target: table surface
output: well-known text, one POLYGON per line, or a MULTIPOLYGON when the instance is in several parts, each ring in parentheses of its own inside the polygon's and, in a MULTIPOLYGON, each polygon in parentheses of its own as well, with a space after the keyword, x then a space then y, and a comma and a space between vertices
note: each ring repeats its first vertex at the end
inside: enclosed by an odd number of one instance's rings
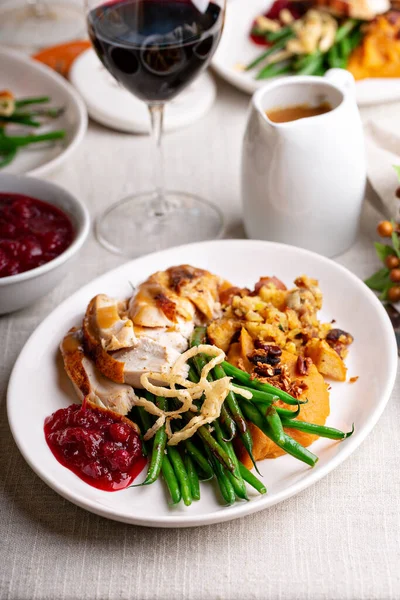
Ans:
MULTIPOLYGON (((1 358, 0 363, 0 453, 1 488, 0 539, 0 598, 18 600, 55 599, 128 599, 193 600, 209 598, 228 599, 394 599, 400 597, 400 470, 397 463, 400 452, 400 389, 398 384, 380 421, 363 445, 343 464, 317 484, 293 498, 257 514, 228 523, 192 529, 165 530, 141 528, 105 520, 67 502, 45 485, 27 466, 13 442, 6 419, 6 387, 13 364, 29 335, 54 307, 89 280, 124 261, 100 247, 92 234, 68 276, 52 293, 31 308, 0 319, 1 358)), ((216 202, 225 212, 227 237, 244 237, 241 221, 239 177, 240 150, 249 98, 219 80, 217 101, 207 116, 190 127, 165 136, 166 178, 169 187, 192 191, 216 202)), ((48 178, 66 187, 85 201, 93 217, 128 192, 149 189, 152 176, 151 148, 146 137, 121 134, 91 123, 84 144, 66 166, 48 178)), ((378 214, 366 203, 356 245, 336 260, 363 278, 379 267, 372 246, 378 214)), ((363 109, 362 119, 390 117, 400 126, 399 104, 363 109)))

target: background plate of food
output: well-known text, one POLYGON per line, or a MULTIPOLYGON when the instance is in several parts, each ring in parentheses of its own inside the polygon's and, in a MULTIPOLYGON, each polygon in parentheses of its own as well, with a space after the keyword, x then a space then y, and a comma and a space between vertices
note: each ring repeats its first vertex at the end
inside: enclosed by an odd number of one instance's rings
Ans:
POLYGON ((211 64, 216 72, 234 86, 248 93, 253 93, 273 77, 285 75, 305 74, 323 75, 327 69, 337 67, 348 68, 357 79, 356 90, 357 101, 359 106, 398 100, 400 96, 400 14, 385 0, 334 3, 324 0, 310 3, 293 0, 250 0, 246 2, 231 0, 227 6, 225 26, 221 42, 211 64))
MULTIPOLYGON (((392 326, 381 303, 362 281, 338 264, 309 251, 275 243, 227 239, 166 250, 134 260, 92 281, 60 305, 32 334, 15 364, 8 388, 8 418, 15 441, 28 464, 50 487, 75 504, 104 517, 138 525, 166 527, 196 526, 231 520, 269 507, 312 485, 345 460, 366 437, 381 415, 393 388, 397 367, 397 350, 392 326), (222 405, 234 416, 226 387, 235 383, 234 394, 249 423, 264 417, 266 394, 253 391, 260 379, 282 397, 290 393, 298 406, 277 403, 267 409, 270 439, 251 424, 254 455, 266 493, 257 485, 245 485, 247 500, 238 498, 237 485, 240 478, 231 477, 236 495, 229 506, 219 467, 221 455, 208 452, 197 424, 206 423, 205 429, 231 454, 218 432, 230 419, 214 421, 213 410, 222 416, 222 405), (161 433, 168 442, 160 457, 169 457, 182 489, 182 500, 174 499, 167 470, 152 485, 129 487, 115 475, 130 452, 139 452, 138 431, 122 414, 135 421, 151 407, 151 423, 143 431, 152 473, 161 433), (233 367, 233 380, 218 377, 197 381, 181 362, 177 379, 177 361, 187 354, 188 338, 192 340, 195 322, 208 326, 208 344, 188 351, 224 355, 233 367), (190 504, 181 483, 178 453, 190 468, 188 439, 201 454, 205 448, 206 463, 195 462, 203 474, 215 466, 218 477, 200 484, 200 498, 190 504), (68 463, 81 458, 76 442, 87 439, 79 428, 91 427, 86 411, 103 410, 98 417, 112 429, 111 439, 103 440, 98 430, 89 449, 97 456, 79 473, 80 463, 68 463), (140 385, 158 394, 172 387, 171 378, 181 386, 168 397, 178 396, 190 413, 175 412, 166 423, 161 400, 153 404, 140 385), (331 437, 309 437, 300 420, 316 423, 331 437), (106 482, 103 467, 111 455, 114 466, 106 482), (165 384, 160 388, 150 387, 156 375, 165 384), (89 404, 86 408, 71 404, 84 397, 89 404), (280 420, 285 427, 283 442, 279 437, 280 420), (245 388, 250 386, 252 400, 246 400, 245 388), (194 399, 201 381, 205 391, 194 399), (298 417, 287 421, 290 408, 298 417), (255 420, 251 413, 260 401, 255 420)), ((125 483, 142 483, 147 472, 140 461, 125 483)), ((251 462, 240 440, 232 446, 237 456, 251 469, 251 462)), ((225 374, 232 375, 232 367, 224 361, 225 374)), ((247 482, 251 483, 244 469, 238 469, 247 482)))
POLYGON ((87 126, 87 112, 83 102, 72 86, 59 75, 46 66, 17 52, 0 47, 0 173, 28 174, 38 176, 45 175, 58 167, 75 151, 83 139, 87 126))

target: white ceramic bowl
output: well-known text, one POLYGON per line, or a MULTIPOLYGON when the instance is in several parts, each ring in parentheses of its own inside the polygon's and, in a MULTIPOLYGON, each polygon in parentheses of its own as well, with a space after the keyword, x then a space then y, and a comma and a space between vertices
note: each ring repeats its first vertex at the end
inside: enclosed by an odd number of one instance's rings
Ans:
POLYGON ((65 212, 71 220, 75 233, 74 241, 63 253, 51 261, 39 267, 16 275, 0 278, 0 315, 24 308, 44 296, 58 284, 66 273, 70 266, 70 262, 76 255, 82 246, 88 235, 90 223, 89 213, 83 203, 61 187, 43 180, 18 175, 2 174, 0 178, 0 194, 5 192, 23 194, 53 204, 65 212))

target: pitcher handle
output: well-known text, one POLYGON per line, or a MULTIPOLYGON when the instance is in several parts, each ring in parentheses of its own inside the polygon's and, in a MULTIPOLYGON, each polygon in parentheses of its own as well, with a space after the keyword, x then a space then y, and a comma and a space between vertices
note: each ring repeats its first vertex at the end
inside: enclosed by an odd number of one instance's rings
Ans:
POLYGON ((355 98, 355 81, 353 75, 348 71, 344 69, 338 68, 332 68, 325 73, 325 77, 333 83, 337 85, 345 94, 350 94, 355 98))

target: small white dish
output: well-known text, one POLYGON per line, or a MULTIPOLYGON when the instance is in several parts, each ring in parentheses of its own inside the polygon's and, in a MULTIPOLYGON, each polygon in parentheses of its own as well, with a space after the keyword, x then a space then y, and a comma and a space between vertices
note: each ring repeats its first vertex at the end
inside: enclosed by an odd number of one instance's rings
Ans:
MULTIPOLYGON (((355 451, 376 424, 391 394, 397 371, 397 349, 393 329, 385 310, 375 296, 360 279, 338 264, 319 255, 297 248, 274 243, 243 240, 224 240, 207 242, 169 249, 131 261, 89 283, 57 307, 38 327, 27 342, 15 364, 9 385, 7 402, 9 423, 16 443, 28 464, 47 484, 61 495, 79 506, 104 517, 137 525, 174 528, 211 524, 235 519, 266 508, 296 494, 316 482, 339 465, 355 451), (142 488, 130 488, 120 492, 109 493, 91 487, 57 462, 46 443, 43 431, 44 419, 53 412, 76 401, 76 397, 64 371, 58 352, 59 342, 71 326, 80 325, 87 303, 94 295, 103 292, 116 297, 128 297, 132 292, 129 281, 135 285, 154 272, 184 262, 208 269, 226 278, 236 285, 253 286, 261 275, 275 274, 289 285, 301 273, 319 279, 325 302, 319 317, 327 322, 336 317, 338 326, 352 333, 355 339, 347 359, 348 377, 359 376, 357 383, 331 383, 331 412, 327 424, 347 431, 355 423, 354 435, 341 443, 321 438, 310 447, 320 458, 313 470, 287 455, 274 460, 261 460, 258 464, 269 493, 263 497, 249 491, 250 501, 224 506, 219 503, 217 492, 210 482, 201 485, 201 500, 188 507, 181 505, 169 507, 163 484, 159 482, 142 488)), ((138 482, 146 476, 143 471, 138 482)))
MULTIPOLYGON (((130 133, 148 133, 150 129, 150 119, 148 109, 145 103, 137 98, 117 82, 103 66, 93 49, 88 49, 74 61, 69 74, 70 81, 85 101, 90 117, 106 127, 130 133)), ((169 131, 190 125, 206 114, 213 104, 216 97, 216 86, 212 76, 206 72, 198 77, 192 84, 174 99, 167 103, 165 109, 165 130, 169 131)))
POLYGON ((52 183, 39 179, 8 174, 0 174, 0 193, 14 193, 30 196, 56 206, 66 213, 73 225, 75 236, 71 245, 59 256, 41 266, 19 274, 0 278, 0 315, 20 309, 30 305, 53 289, 62 279, 71 267, 70 263, 75 257, 87 238, 90 226, 90 220, 88 210, 81 201, 62 188, 52 183))
POLYGON ((330 69, 323 77, 301 76, 276 79, 257 91, 253 97, 243 144, 241 189, 245 230, 248 237, 295 245, 331 257, 341 254, 353 244, 358 230, 367 177, 366 162, 362 124, 355 99, 353 75, 342 69, 330 69), (274 108, 305 104, 316 106, 326 102, 332 109, 324 114, 282 123, 271 122, 266 113, 274 108))
MULTIPOLYGON (((256 69, 248 72, 239 69, 237 65, 246 65, 263 52, 263 47, 257 45, 250 40, 249 35, 253 21, 258 16, 266 12, 272 4, 274 0, 230 0, 227 5, 224 29, 221 41, 212 60, 212 66, 219 75, 234 86, 251 95, 273 78, 260 81, 255 80, 256 69)), ((379 79, 365 79, 356 83, 356 98, 358 106, 364 106, 400 100, 400 78, 381 78, 379 79)))
POLYGON ((83 140, 87 127, 87 113, 84 103, 71 85, 63 78, 45 65, 28 57, 21 53, 0 47, 0 89, 9 89, 17 98, 33 96, 51 96, 51 106, 62 106, 66 109, 63 115, 36 131, 44 132, 52 130, 66 129, 66 139, 54 145, 42 144, 21 149, 11 164, 0 170, 0 175, 4 173, 23 174, 38 176, 44 176, 61 166, 76 150, 83 140))

